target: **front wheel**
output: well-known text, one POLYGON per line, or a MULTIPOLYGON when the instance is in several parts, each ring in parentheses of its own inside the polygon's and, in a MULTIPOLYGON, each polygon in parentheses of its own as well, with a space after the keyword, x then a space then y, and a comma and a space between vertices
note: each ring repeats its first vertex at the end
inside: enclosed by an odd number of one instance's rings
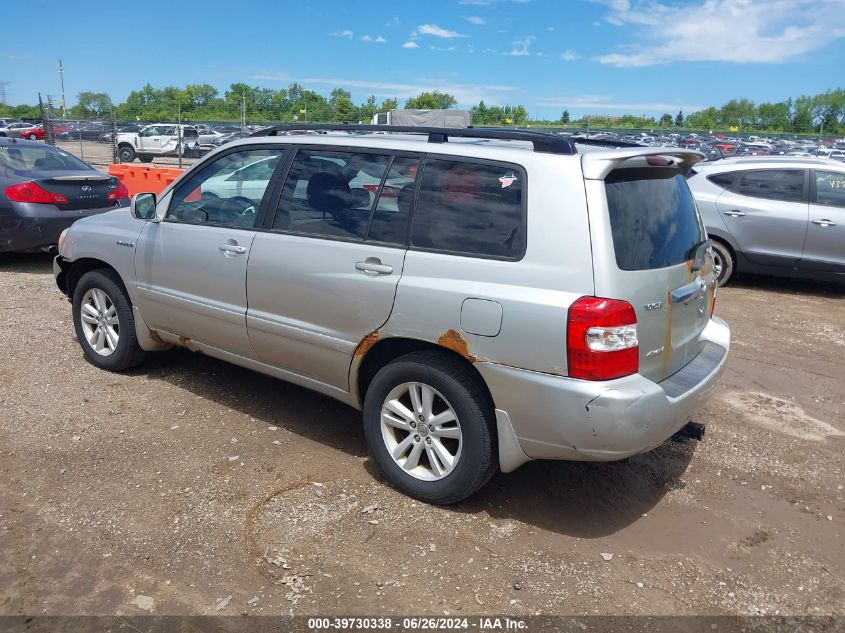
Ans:
POLYGON ((121 163, 129 163, 135 160, 136 154, 133 148, 127 145, 119 146, 118 155, 121 163))
POLYGON ((110 270, 101 269, 91 271, 83 275, 75 289, 73 299, 73 320, 78 341, 88 359, 97 367, 111 371, 120 371, 139 365, 147 355, 138 344, 131 304, 124 287, 118 276, 110 270))
POLYGON ((367 391, 364 408, 364 428, 370 451, 389 481, 406 494, 427 502, 441 504, 456 503, 473 494, 489 480, 496 468, 493 407, 480 379, 458 360, 437 352, 416 352, 401 357, 382 368, 375 376, 367 391))
POLYGON ((30 140, 34 141, 38 139, 38 137, 37 135, 33 133, 28 136, 29 140, 30 140))
POLYGON ((154 157, 151 155, 146 154, 142 154, 137 156, 141 163, 150 163, 152 162, 154 157))

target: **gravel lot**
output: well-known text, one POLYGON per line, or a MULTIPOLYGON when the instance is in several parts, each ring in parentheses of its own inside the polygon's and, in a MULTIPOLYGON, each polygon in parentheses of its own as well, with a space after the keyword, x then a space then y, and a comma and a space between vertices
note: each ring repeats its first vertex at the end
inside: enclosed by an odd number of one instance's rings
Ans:
MULTIPOLYGON (((92 141, 57 141, 56 146, 82 159, 91 165, 103 171, 109 164, 114 163, 111 144, 92 141)), ((166 156, 164 157, 155 157, 150 165, 164 167, 177 167, 180 159, 176 156, 166 156)), ((190 157, 182 157, 182 166, 187 167, 194 164, 199 159, 190 157)), ((137 166, 145 165, 136 159, 131 164, 137 166)))
POLYGON ((161 353, 139 370, 119 375, 103 373, 86 362, 74 338, 68 303, 55 288, 47 256, 0 256, 0 536, 0 614, 400 614, 404 613, 455 614, 843 614, 845 602, 845 414, 845 289, 829 285, 746 278, 720 291, 717 310, 733 327, 733 352, 720 386, 698 420, 708 425, 706 441, 696 446, 669 443, 648 454, 612 464, 530 463, 510 475, 497 475, 481 493, 454 508, 435 508, 410 500, 384 484, 367 454, 358 412, 291 385, 188 352, 161 353))

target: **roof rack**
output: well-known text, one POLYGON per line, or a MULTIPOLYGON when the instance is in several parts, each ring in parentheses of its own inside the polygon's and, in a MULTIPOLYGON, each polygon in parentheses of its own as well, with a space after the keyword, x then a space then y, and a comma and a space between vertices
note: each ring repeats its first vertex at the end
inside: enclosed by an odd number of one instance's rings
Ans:
POLYGON ((568 137, 571 142, 577 144, 590 145, 604 147, 619 148, 640 147, 644 147, 642 144, 628 141, 620 141, 609 139, 605 139, 591 138, 579 136, 568 137))
POLYGON ((427 135, 429 143, 447 143, 450 137, 523 141, 532 143, 535 152, 570 155, 578 153, 575 147, 568 139, 549 133, 495 128, 450 128, 351 124, 287 124, 270 127, 253 133, 251 137, 274 136, 290 131, 390 132, 394 133, 427 135))

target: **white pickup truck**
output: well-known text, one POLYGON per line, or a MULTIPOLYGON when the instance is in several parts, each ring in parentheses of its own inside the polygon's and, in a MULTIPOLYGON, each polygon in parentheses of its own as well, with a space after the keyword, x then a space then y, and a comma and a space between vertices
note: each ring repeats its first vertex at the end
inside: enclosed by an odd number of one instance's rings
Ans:
POLYGON ((193 126, 166 123, 144 126, 138 133, 117 133, 118 154, 121 162, 126 163, 134 161, 136 157, 142 162, 149 163, 156 157, 165 156, 184 156, 199 155, 200 150, 198 130, 193 126))

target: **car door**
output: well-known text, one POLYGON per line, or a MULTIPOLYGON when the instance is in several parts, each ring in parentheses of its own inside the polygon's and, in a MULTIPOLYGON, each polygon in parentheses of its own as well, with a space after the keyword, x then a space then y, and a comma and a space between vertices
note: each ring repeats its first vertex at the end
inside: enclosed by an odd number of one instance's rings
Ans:
POLYGON ((161 221, 148 223, 138 241, 136 257, 137 305, 149 327, 245 357, 255 357, 246 332, 246 271, 256 227, 261 224, 263 209, 261 205, 272 176, 270 172, 257 203, 223 196, 204 196, 203 186, 207 181, 232 173, 246 162, 280 155, 284 151, 276 147, 251 147, 226 153, 197 170, 177 187, 162 203, 166 208, 161 221))
POLYGON ((346 391, 350 364, 357 346, 386 322, 391 312, 397 287, 403 268, 410 201, 399 206, 379 197, 387 176, 407 176, 407 186, 414 187, 418 157, 366 150, 298 149, 280 194, 274 219, 268 218, 268 231, 258 233, 252 246, 247 275, 248 312, 247 319, 250 340, 260 360, 346 391), (368 189, 349 186, 352 181, 373 183, 378 183, 374 199, 368 189))
POLYGON ((157 152, 161 146, 161 128, 157 126, 153 126, 142 130, 138 135, 138 151, 157 152))
POLYGON ((716 207, 739 249, 752 262, 760 265, 783 266, 796 266, 802 255, 807 228, 808 212, 808 172, 804 169, 767 168, 748 170, 737 174, 730 188, 717 198, 716 207))
POLYGON ((809 221, 804 251, 800 267, 805 270, 845 274, 845 170, 816 169, 811 171, 811 194, 809 210, 809 221))

